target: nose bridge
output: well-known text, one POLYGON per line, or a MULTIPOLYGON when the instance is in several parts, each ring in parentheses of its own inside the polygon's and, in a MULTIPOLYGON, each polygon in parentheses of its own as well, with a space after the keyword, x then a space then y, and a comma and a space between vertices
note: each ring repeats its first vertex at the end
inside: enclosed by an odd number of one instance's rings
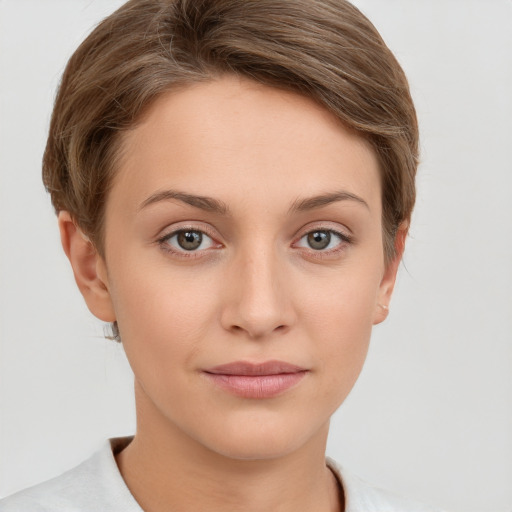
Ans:
POLYGON ((254 240, 250 245, 240 250, 230 270, 232 292, 225 311, 225 327, 231 330, 243 330, 252 338, 262 337, 278 329, 283 329, 291 324, 293 316, 291 309, 290 297, 287 293, 286 279, 283 259, 272 243, 267 240, 254 240))

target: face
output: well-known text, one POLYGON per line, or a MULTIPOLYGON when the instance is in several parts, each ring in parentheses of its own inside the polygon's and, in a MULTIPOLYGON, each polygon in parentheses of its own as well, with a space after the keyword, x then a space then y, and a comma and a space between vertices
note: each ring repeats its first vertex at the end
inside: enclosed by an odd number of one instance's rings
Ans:
POLYGON ((176 432, 204 449, 233 458, 267 458, 286 454, 326 436, 330 416, 344 400, 358 377, 367 351, 372 325, 382 320, 394 281, 396 265, 384 266, 381 220, 381 195, 377 158, 365 141, 339 124, 328 112, 302 96, 231 77, 225 77, 161 97, 135 129, 125 135, 123 156, 106 207, 105 260, 98 258, 96 267, 110 304, 89 298, 89 308, 103 320, 117 319, 126 353, 135 374, 139 428, 176 432))

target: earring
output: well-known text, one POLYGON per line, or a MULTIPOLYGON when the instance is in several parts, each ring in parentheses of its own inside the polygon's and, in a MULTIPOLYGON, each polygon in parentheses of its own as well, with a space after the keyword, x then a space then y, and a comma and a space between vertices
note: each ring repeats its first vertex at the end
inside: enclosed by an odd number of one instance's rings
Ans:
POLYGON ((112 322, 112 323, 104 325, 104 337, 107 339, 115 341, 121 343, 121 338, 119 329, 117 321, 112 322))
POLYGON ((386 305, 380 304, 379 302, 378 306, 382 308, 383 310, 388 311, 389 311, 389 307, 386 305))

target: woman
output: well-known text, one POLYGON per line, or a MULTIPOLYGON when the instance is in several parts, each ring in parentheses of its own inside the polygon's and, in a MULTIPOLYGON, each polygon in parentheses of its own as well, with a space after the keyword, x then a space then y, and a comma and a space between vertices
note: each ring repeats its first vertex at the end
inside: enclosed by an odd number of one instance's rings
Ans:
POLYGON ((300 510, 335 511, 430 510, 362 483, 324 456, 330 417, 348 395, 362 368, 372 327, 386 318, 414 202, 418 144, 416 116, 403 71, 370 22, 347 1, 176 1, 135 0, 129 2, 98 26, 70 59, 57 97, 43 164, 44 180, 58 214, 62 244, 88 307, 95 316, 112 324, 113 338, 122 342, 135 375, 137 430, 134 438, 113 439, 95 456, 63 476, 4 500, 1 510, 163 510, 300 510))

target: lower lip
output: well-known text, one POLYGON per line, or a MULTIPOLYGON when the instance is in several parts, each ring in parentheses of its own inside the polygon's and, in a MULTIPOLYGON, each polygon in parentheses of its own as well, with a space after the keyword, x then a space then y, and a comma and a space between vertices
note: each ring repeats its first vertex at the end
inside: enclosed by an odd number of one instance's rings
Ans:
POLYGON ((271 398, 281 394, 298 384, 306 375, 306 371, 299 372, 269 375, 233 375, 205 373, 206 376, 222 389, 240 397, 258 399, 271 398))

